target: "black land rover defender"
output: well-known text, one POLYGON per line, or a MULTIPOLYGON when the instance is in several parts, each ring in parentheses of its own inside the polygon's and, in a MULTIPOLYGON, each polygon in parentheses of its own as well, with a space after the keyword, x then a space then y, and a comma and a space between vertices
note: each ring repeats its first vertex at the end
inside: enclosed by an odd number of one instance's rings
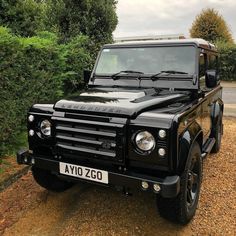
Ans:
POLYGON ((222 129, 223 104, 217 64, 217 52, 214 46, 201 39, 180 39, 182 40, 126 42, 105 45, 100 52, 92 73, 84 72, 86 86, 85 90, 53 104, 35 104, 29 109, 28 117, 29 151, 19 151, 17 157, 18 163, 31 165, 34 178, 40 185, 49 190, 60 192, 69 188, 75 181, 83 181, 100 184, 106 186, 115 186, 128 192, 135 188, 144 191, 156 194, 158 208, 161 215, 170 220, 185 224, 194 216, 198 202, 202 177, 202 160, 210 152, 218 152, 220 148, 222 129))

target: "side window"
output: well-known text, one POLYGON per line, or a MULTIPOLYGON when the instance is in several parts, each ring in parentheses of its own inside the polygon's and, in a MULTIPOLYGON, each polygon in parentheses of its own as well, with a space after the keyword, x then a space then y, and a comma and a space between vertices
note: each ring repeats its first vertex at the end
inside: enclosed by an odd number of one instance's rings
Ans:
POLYGON ((200 78, 205 76, 206 68, 206 63, 207 65, 206 61, 206 57, 207 59, 206 54, 202 53, 200 54, 199 63, 199 76, 200 78))
POLYGON ((208 70, 217 70, 217 56, 213 55, 209 55, 208 60, 208 70))

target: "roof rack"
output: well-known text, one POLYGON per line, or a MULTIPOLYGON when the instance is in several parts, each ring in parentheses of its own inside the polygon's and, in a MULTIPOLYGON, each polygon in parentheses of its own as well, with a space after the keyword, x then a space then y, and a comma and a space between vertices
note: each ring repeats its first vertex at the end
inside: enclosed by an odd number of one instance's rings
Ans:
POLYGON ((114 42, 116 43, 125 42, 138 41, 142 41, 159 40, 163 40, 180 39, 185 39, 185 38, 184 34, 171 34, 169 35, 158 35, 142 36, 125 37, 120 37, 114 38, 114 42))

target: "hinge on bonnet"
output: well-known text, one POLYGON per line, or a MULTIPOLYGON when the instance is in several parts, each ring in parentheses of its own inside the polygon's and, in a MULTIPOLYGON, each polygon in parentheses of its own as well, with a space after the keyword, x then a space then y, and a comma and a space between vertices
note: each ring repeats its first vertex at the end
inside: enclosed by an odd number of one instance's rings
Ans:
POLYGON ((197 75, 195 73, 193 76, 193 85, 196 85, 197 81, 197 75))

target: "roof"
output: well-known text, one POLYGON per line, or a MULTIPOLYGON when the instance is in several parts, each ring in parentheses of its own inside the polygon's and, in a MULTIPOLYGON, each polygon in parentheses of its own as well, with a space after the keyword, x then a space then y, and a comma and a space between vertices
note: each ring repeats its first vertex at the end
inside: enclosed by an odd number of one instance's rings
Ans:
POLYGON ((120 47, 124 46, 125 47, 138 45, 136 46, 158 45, 195 45, 198 47, 211 50, 216 51, 216 47, 214 45, 203 39, 197 38, 191 38, 189 39, 179 39, 161 40, 147 40, 139 41, 141 40, 135 41, 126 41, 109 44, 104 45, 104 47, 120 47))

